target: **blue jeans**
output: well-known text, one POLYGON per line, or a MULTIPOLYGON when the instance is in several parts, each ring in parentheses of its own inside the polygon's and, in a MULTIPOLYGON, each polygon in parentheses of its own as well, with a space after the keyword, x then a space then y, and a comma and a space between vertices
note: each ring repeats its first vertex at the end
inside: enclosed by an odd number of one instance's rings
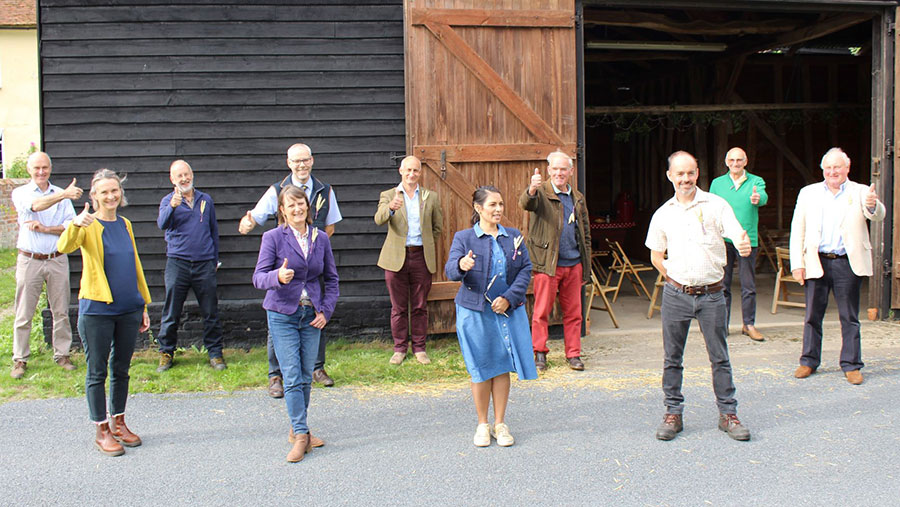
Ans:
POLYGON ((699 324, 705 341, 712 372, 713 387, 718 408, 721 413, 732 414, 736 413, 735 391, 726 340, 727 333, 725 300, 723 292, 700 295, 690 295, 680 292, 667 282, 664 287, 661 311, 664 346, 664 369, 662 382, 667 413, 682 414, 684 398, 682 393, 683 371, 683 356, 691 320, 696 318, 699 324))
MULTIPOLYGON (((282 374, 274 349, 271 336, 271 331, 269 331, 267 337, 268 376, 270 378, 276 376, 282 376, 282 374)), ((328 339, 323 330, 320 335, 319 345, 315 363, 314 370, 324 369, 326 349, 328 339)))
POLYGON ((284 395, 291 424, 295 434, 309 433, 307 422, 307 410, 310 399, 312 375, 318 349, 321 330, 309 325, 316 315, 312 306, 299 306, 296 312, 289 315, 269 310, 267 312, 268 325, 273 347, 283 375, 284 395))
POLYGON ((197 262, 174 258, 167 258, 165 277, 166 294, 158 339, 160 352, 173 354, 176 348, 179 323, 185 301, 189 290, 193 289, 204 321, 203 342, 210 358, 222 357, 223 339, 222 327, 217 314, 217 297, 216 260, 196 261, 197 262))
POLYGON ((108 370, 111 371, 110 379, 109 414, 114 415, 124 414, 128 393, 130 365, 143 315, 143 308, 131 313, 116 315, 79 315, 77 326, 86 357, 86 374, 85 387, 90 416, 92 421, 99 423, 107 420, 107 408, 105 388, 108 370), (108 364, 111 356, 112 364, 108 364))

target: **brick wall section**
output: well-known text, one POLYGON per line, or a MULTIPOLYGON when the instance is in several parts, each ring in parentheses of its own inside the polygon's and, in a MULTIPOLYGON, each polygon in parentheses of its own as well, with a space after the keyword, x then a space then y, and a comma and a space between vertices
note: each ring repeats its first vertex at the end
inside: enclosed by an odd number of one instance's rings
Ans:
POLYGON ((13 189, 28 182, 27 178, 4 178, 0 180, 0 248, 14 248, 16 244, 18 230, 17 221, 17 214, 11 200, 11 193, 13 189))

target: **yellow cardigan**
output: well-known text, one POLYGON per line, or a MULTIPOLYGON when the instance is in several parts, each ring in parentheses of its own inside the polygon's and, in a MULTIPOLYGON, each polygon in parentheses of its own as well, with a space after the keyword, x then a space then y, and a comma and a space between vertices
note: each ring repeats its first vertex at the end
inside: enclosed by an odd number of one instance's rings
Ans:
MULTIPOLYGON (((70 253, 80 248, 83 262, 82 275, 78 298, 104 302, 108 304, 113 302, 110 286, 105 275, 103 246, 102 239, 103 226, 99 220, 95 220, 86 227, 78 227, 72 221, 58 239, 57 250, 63 253, 70 253)), ((128 219, 122 217, 127 229, 134 248, 138 288, 146 304, 151 302, 150 294, 144 275, 136 246, 131 223, 128 219)))

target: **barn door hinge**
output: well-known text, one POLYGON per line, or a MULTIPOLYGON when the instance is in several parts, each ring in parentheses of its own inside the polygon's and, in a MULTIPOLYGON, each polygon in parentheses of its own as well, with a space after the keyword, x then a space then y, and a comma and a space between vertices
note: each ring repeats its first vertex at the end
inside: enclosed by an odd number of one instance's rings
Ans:
POLYGON ((402 153, 392 152, 391 151, 389 156, 392 162, 395 163, 399 160, 403 159, 406 155, 402 153))
POLYGON ((582 27, 583 19, 583 14, 581 13, 576 13, 574 17, 575 27, 576 29, 580 29, 582 27))
POLYGON ((441 150, 440 163, 441 179, 445 181, 447 173, 446 164, 446 150, 441 150))
POLYGON ((891 138, 887 138, 889 139, 885 139, 884 147, 885 155, 885 159, 887 159, 893 157, 894 153, 894 151, 893 142, 891 138))
POLYGON ((584 155, 584 142, 582 141, 583 142, 578 142, 576 145, 576 158, 579 159, 583 159, 584 155))
POLYGON ((891 22, 886 25, 888 35, 889 34, 894 34, 895 30, 895 23, 893 22, 891 22))

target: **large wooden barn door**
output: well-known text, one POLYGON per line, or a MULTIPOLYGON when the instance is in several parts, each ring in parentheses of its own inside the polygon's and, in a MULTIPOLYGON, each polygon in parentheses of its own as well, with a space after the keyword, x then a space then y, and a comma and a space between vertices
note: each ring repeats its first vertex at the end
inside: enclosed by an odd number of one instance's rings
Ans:
MULTIPOLYGON (((518 196, 526 188, 536 166, 546 174, 544 160, 550 152, 560 148, 575 157, 577 130, 575 24, 574 0, 405 0, 406 49, 405 73, 406 91, 407 151, 421 158, 425 167, 424 185, 439 191, 444 211, 444 235, 438 245, 437 259, 442 269, 454 232, 471 226, 471 196, 477 186, 489 184, 499 187, 506 203, 507 224, 525 230, 527 216, 517 205, 518 196)), ((430 333, 453 332, 453 298, 459 284, 446 281, 441 268, 429 297, 430 333)))

